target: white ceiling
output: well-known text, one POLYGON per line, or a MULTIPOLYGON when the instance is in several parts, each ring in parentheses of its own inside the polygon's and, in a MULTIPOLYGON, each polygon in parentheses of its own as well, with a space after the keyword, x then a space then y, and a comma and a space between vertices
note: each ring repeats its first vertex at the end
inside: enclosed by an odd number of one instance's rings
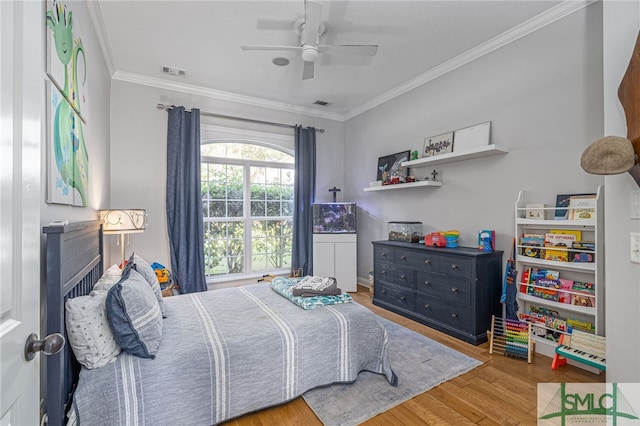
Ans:
POLYGON ((180 87, 191 93, 202 91, 206 95, 279 108, 344 120, 560 18, 584 6, 584 2, 525 0, 495 1, 371 1, 357 0, 345 1, 321 0, 326 31, 320 39, 320 44, 376 44, 380 47, 374 57, 322 55, 316 62, 314 79, 302 80, 302 60, 297 52, 243 51, 239 46, 243 44, 298 45, 298 36, 293 30, 283 27, 304 14, 304 0, 286 1, 139 1, 101 0, 87 3, 109 66, 114 78, 161 86, 180 87), (188 73, 183 77, 162 74, 162 65, 184 69, 188 73), (286 67, 278 67, 271 62, 274 57, 286 57, 292 62, 286 67), (330 106, 314 106, 316 100, 328 101, 330 106))

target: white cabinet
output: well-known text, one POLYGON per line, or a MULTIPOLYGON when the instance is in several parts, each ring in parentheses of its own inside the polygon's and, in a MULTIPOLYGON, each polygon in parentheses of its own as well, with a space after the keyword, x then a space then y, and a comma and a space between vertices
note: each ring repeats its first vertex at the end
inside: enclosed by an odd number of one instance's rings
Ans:
POLYGON ((313 274, 317 276, 324 276, 335 277, 339 288, 346 292, 357 292, 357 234, 313 234, 313 274))
MULTIPOLYGON (((515 207, 516 267, 518 273, 516 283, 518 287, 517 299, 521 318, 534 321, 534 338, 537 342, 536 351, 548 356, 553 356, 556 344, 553 338, 567 332, 573 323, 578 328, 591 325, 595 334, 605 336, 604 295, 604 189, 601 185, 597 190, 594 206, 595 217, 589 219, 569 220, 554 220, 555 204, 550 207, 542 207, 543 200, 527 199, 525 191, 520 191, 515 207), (522 242, 523 235, 545 235, 551 231, 556 232, 580 233, 582 241, 592 243, 593 247, 577 250, 558 248, 557 254, 565 252, 568 256, 568 261, 549 260, 554 257, 543 248, 533 249, 522 242), (534 283, 526 282, 526 271, 534 269, 560 272, 558 278, 576 283, 573 288, 558 289, 558 293, 539 286, 534 283), (560 321, 542 323, 534 319, 535 315, 526 318, 532 312, 545 314, 552 312, 558 315, 560 321), (583 291, 584 283, 593 284, 593 295, 590 299, 593 306, 584 306, 577 303, 583 300, 583 291), (576 256, 591 260, 584 262, 572 261, 576 256), (526 217, 540 217, 545 219, 530 219, 526 217), (554 300, 557 293, 559 301, 554 300), (577 294, 578 300, 572 300, 577 294), (539 297, 546 294, 548 298, 539 297), (568 304, 562 300, 569 300, 568 304)), ((570 218, 572 208, 568 207, 570 218)))

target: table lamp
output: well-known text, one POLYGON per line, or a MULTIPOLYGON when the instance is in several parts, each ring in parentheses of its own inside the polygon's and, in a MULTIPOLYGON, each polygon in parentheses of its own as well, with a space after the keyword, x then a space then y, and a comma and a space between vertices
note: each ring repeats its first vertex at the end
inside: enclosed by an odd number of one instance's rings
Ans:
POLYGON ((103 233, 106 235, 120 235, 121 256, 122 260, 122 267, 124 267, 126 259, 125 254, 125 235, 128 234, 144 232, 147 226, 147 215, 145 209, 137 209, 117 210, 100 210, 100 218, 103 222, 103 233))

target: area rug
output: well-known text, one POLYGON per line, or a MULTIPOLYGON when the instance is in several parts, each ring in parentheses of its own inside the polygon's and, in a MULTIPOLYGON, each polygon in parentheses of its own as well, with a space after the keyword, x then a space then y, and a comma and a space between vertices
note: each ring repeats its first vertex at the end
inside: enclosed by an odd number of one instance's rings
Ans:
POLYGON ((362 371, 354 383, 346 384, 336 384, 306 392, 303 397, 309 406, 323 423, 328 426, 345 426, 356 425, 436 386, 478 367, 481 362, 395 323, 379 317, 380 321, 384 324, 389 335, 390 345, 390 359, 392 367, 398 378, 398 387, 391 387, 383 375, 362 371))

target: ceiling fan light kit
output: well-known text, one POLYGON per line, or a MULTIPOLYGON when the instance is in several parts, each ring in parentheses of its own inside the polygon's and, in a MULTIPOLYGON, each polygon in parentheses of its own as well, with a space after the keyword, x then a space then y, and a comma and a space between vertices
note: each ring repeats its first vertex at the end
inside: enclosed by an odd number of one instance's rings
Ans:
MULTIPOLYGON (((316 2, 307 0, 305 3, 305 12, 304 16, 296 20, 293 26, 293 30, 299 35, 299 46, 242 45, 241 48, 246 51, 252 50, 273 51, 298 51, 303 61, 303 71, 302 80, 309 79, 314 77, 314 62, 318 59, 319 55, 327 53, 334 54, 374 56, 377 53, 378 45, 319 45, 319 37, 324 34, 326 28, 325 23, 321 22, 322 12, 322 5, 316 2)), ((277 65, 284 66, 277 63, 275 58, 272 62, 277 65)))

